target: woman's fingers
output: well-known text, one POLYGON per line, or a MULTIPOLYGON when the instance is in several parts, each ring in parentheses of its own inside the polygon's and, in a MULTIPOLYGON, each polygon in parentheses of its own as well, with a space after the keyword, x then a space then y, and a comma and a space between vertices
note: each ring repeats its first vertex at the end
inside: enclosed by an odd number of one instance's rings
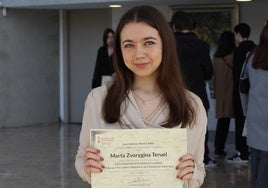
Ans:
POLYGON ((94 160, 90 159, 86 161, 85 162, 85 169, 88 174, 93 173, 91 172, 95 173, 99 173, 102 172, 105 167, 100 163, 94 160))
POLYGON ((86 152, 84 156, 84 158, 85 160, 92 159, 96 161, 103 161, 104 160, 102 156, 98 153, 86 152))
POLYGON ((194 171, 194 168, 192 167, 186 167, 186 168, 179 170, 178 175, 177 173, 177 178, 184 180, 189 179, 191 179, 193 175, 194 171))
POLYGON ((193 160, 190 159, 185 161, 180 161, 180 162, 177 166, 178 171, 179 169, 183 169, 187 167, 193 167, 194 169, 195 164, 193 160))
POLYGON ((180 157, 179 161, 183 161, 192 160, 194 161, 194 158, 192 154, 185 154, 187 155, 182 155, 184 156, 180 157))
POLYGON ((88 147, 87 149, 86 147, 86 152, 84 156, 85 163, 84 166, 86 173, 90 175, 92 172, 95 173, 99 173, 103 171, 104 165, 101 164, 101 161, 105 160, 104 159, 100 154, 100 150, 97 149, 92 147, 88 147))
POLYGON ((96 160, 97 161, 103 161, 103 157, 101 157, 100 152, 100 150, 93 147, 87 147, 86 150, 86 154, 85 152, 84 158, 85 160, 92 159, 96 160))
POLYGON ((176 167, 176 168, 178 171, 177 178, 182 179, 191 179, 193 175, 194 171, 195 164, 194 159, 192 154, 187 154, 183 156, 179 159, 179 163, 176 167))
POLYGON ((100 150, 93 147, 87 147, 85 151, 87 155, 87 153, 99 154, 100 152, 100 150))

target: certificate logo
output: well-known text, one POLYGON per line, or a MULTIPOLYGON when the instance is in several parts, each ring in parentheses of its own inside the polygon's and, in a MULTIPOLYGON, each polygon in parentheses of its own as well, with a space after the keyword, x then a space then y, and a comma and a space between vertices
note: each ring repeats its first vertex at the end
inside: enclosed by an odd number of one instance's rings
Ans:
POLYGON ((100 135, 98 135, 97 138, 97 143, 102 144, 110 144, 114 142, 114 137, 110 137, 104 136, 104 137, 100 135))

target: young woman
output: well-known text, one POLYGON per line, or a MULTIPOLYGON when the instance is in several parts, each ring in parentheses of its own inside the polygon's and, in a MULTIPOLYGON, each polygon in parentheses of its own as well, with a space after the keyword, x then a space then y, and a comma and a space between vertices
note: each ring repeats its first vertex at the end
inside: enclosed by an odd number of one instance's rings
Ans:
POLYGON ((206 113, 201 101, 197 96, 185 89, 182 79, 177 58, 174 36, 165 18, 157 9, 147 6, 139 6, 131 9, 123 15, 120 21, 115 34, 114 59, 114 64, 116 75, 113 83, 92 90, 88 96, 85 104, 85 108, 80 138, 80 144, 76 158, 76 169, 83 180, 90 182, 91 173, 100 173, 106 170, 102 164, 103 158, 98 148, 93 148, 90 144, 89 131, 94 128, 103 129, 135 129, 158 128, 187 128, 187 145, 188 153, 186 153, 178 159, 178 165, 175 167, 178 171, 177 178, 185 180, 189 187, 200 187, 203 182, 205 174, 203 161, 204 147, 204 142, 206 129, 207 119, 206 113))
POLYGON ((100 86, 105 83, 105 77, 107 81, 108 80, 110 76, 111 77, 114 72, 113 63, 113 47, 114 35, 114 31, 110 28, 106 28, 103 34, 103 45, 98 49, 96 63, 95 65, 93 78, 92 83, 92 88, 95 88, 100 86))
POLYGON ((229 130, 230 122, 230 118, 234 118, 233 101, 233 69, 233 52, 235 48, 235 36, 233 32, 229 31, 224 31, 220 36, 217 48, 213 58, 214 84, 214 94, 216 105, 216 112, 217 124, 215 138, 215 155, 220 156, 226 156, 225 148, 225 144, 229 130))

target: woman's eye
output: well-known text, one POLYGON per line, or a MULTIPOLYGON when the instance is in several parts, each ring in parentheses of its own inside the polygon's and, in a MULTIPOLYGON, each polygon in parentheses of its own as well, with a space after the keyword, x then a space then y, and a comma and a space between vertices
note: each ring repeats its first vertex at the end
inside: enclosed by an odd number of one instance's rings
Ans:
POLYGON ((126 44, 125 43, 124 48, 129 48, 133 47, 133 44, 126 44))
POLYGON ((147 41, 146 40, 145 45, 152 45, 156 43, 152 41, 151 41, 147 41))

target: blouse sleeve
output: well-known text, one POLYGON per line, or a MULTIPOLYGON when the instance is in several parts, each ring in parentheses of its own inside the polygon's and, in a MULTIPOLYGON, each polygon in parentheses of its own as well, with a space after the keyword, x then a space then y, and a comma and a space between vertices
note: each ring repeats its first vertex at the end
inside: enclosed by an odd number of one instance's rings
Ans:
POLYGON ((188 153, 189 153, 193 154, 195 162, 195 166, 194 173, 192 179, 188 181, 189 188, 199 188, 203 184, 204 180, 206 174, 203 161, 204 157, 204 151, 205 137, 207 126, 207 115, 203 105, 202 102, 199 97, 195 96, 196 97, 193 97, 196 102, 194 106, 196 117, 195 123, 193 127, 189 129, 188 140, 188 153))
POLYGON ((91 182, 91 179, 89 175, 85 173, 84 167, 85 159, 84 161, 84 156, 86 152, 86 148, 90 146, 90 130, 93 129, 98 129, 102 128, 106 125, 102 117, 102 111, 101 113, 102 105, 103 101, 107 93, 107 89, 106 86, 102 86, 92 90, 91 91, 88 96, 85 103, 84 107, 84 111, 81 130, 80 132, 79 143, 78 151, 77 152, 75 162, 75 167, 80 177, 85 181, 89 183, 91 182))
POLYGON ((89 175, 87 175, 84 169, 84 165, 85 161, 84 159, 85 151, 88 146, 90 146, 90 128, 89 121, 92 115, 92 111, 90 107, 90 98, 92 97, 92 93, 90 93, 85 104, 83 117, 81 130, 80 132, 79 145, 78 150, 76 155, 75 164, 76 169, 79 175, 83 180, 88 182, 89 184, 91 180, 91 179, 89 175))

